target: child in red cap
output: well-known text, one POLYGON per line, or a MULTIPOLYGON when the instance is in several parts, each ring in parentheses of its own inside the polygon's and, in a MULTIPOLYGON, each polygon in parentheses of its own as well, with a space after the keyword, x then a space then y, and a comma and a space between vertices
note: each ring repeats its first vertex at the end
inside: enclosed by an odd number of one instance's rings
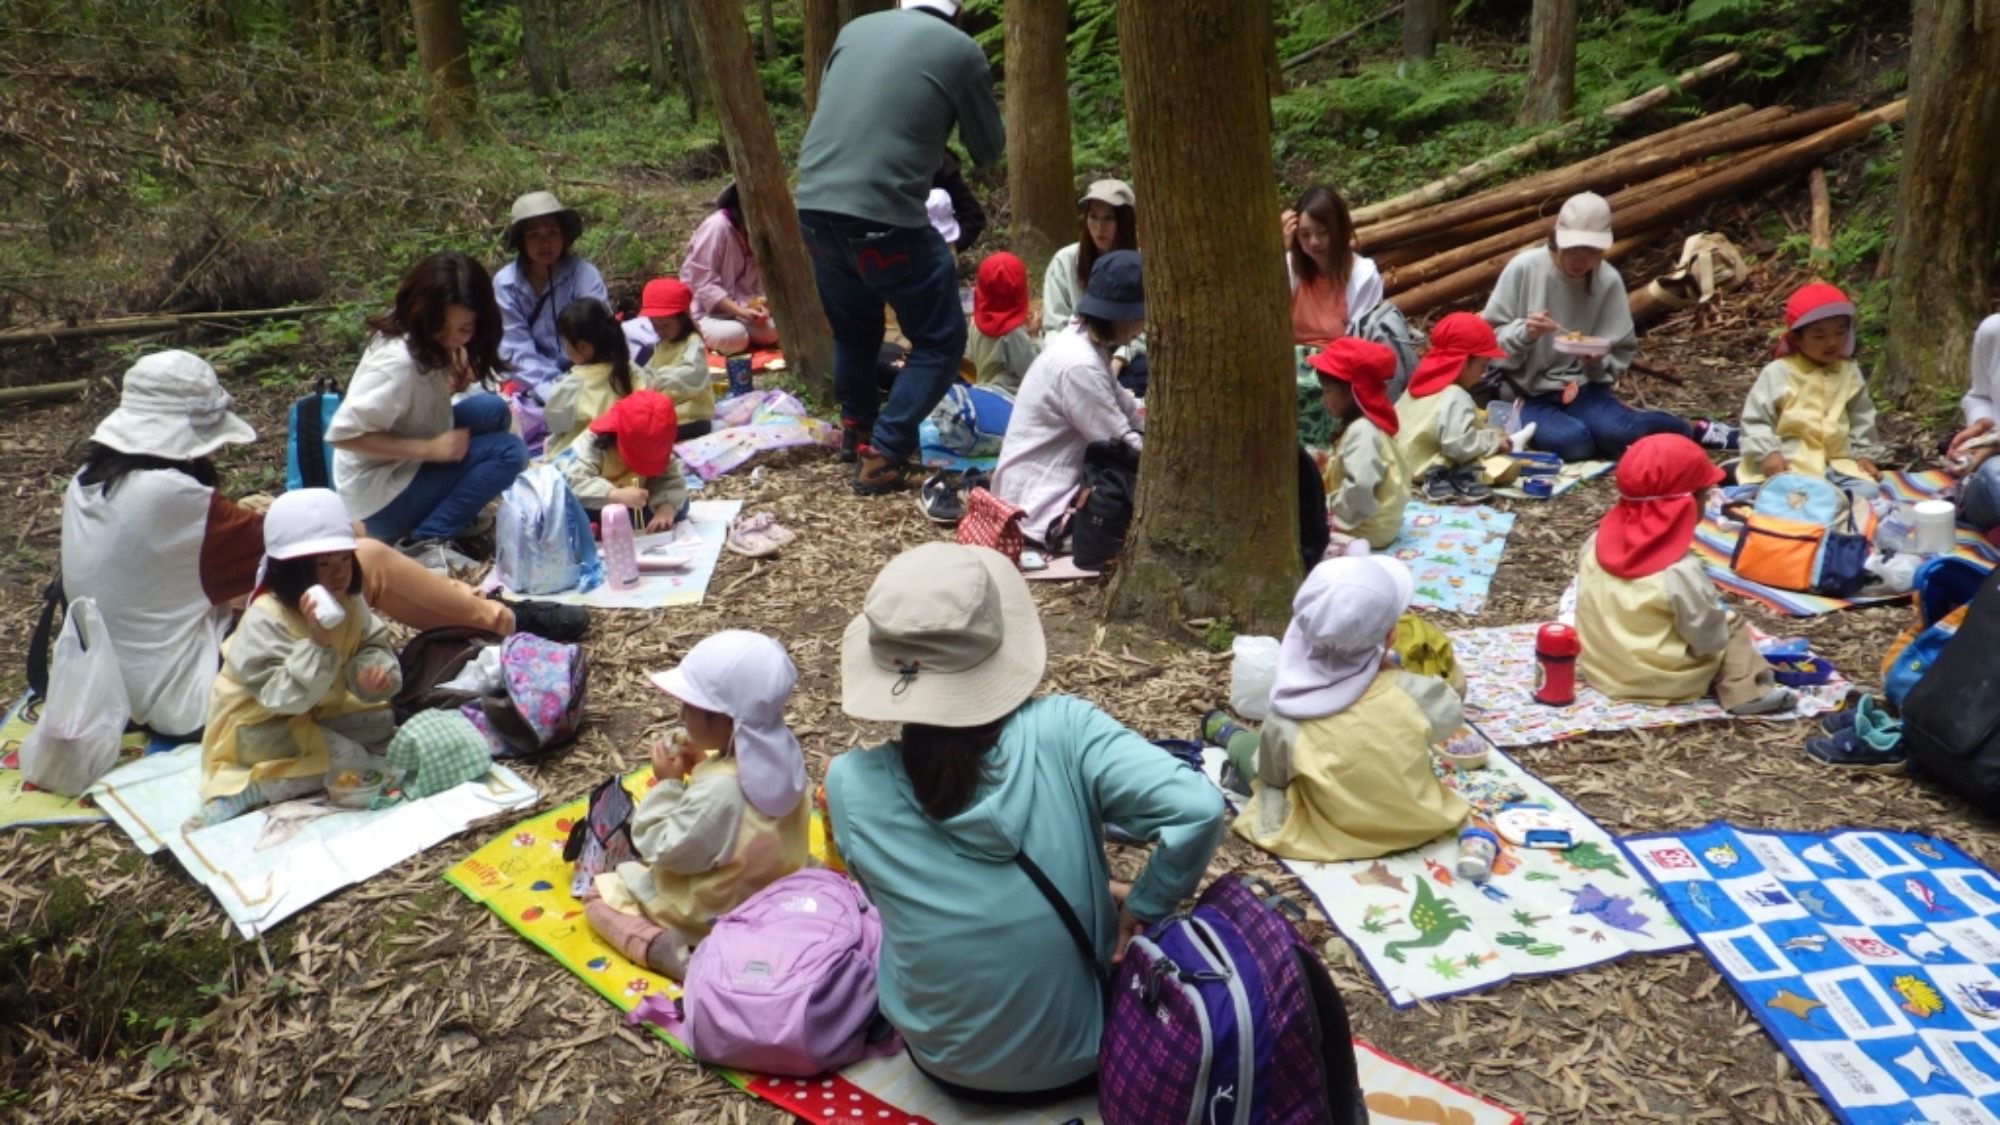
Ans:
POLYGON ((594 513, 615 502, 635 511, 651 510, 645 533, 668 531, 686 514, 689 489, 673 454, 677 424, 675 405, 665 394, 642 388, 621 399, 591 422, 586 433, 571 446, 573 454, 558 461, 574 494, 586 509, 594 513))
POLYGON ((1397 412, 1387 399, 1387 385, 1395 373, 1396 357, 1389 347, 1356 337, 1336 339, 1307 361, 1319 376, 1325 409, 1337 426, 1334 451, 1323 471, 1332 527, 1337 537, 1365 540, 1374 549, 1383 549, 1399 536, 1409 488, 1408 472, 1394 438, 1399 428, 1397 412))
POLYGON ((1792 692, 1775 685, 1771 669, 1749 638, 1746 621, 1723 605, 1699 558, 1690 553, 1705 493, 1720 483, 1723 475, 1696 443, 1677 434, 1642 437, 1619 459, 1615 479, 1620 498, 1581 549, 1577 576, 1576 626, 1581 642, 1580 665, 1589 684, 1609 698, 1661 705, 1688 703, 1712 692, 1731 715, 1760 715, 1786 710, 1795 702, 1792 692))
POLYGON ((973 364, 977 384, 999 388, 1011 395, 1018 391, 1022 379, 1040 351, 1039 344, 1024 327, 1030 306, 1025 267, 1020 258, 1003 251, 987 256, 979 265, 974 292, 973 331, 968 334, 965 358, 973 364))
POLYGON ((1455 312, 1443 317, 1431 331, 1431 347, 1412 375, 1405 396, 1395 405, 1399 421, 1397 444, 1426 501, 1445 502, 1460 498, 1477 502, 1489 498, 1492 475, 1481 465, 1485 459, 1524 449, 1535 431, 1533 422, 1508 435, 1485 425, 1470 392, 1482 380, 1490 360, 1506 358, 1491 327, 1475 313, 1455 312))
POLYGON ((1876 432, 1876 409, 1859 366, 1853 362, 1855 306, 1839 288, 1821 282, 1800 287, 1786 302, 1786 331, 1776 344, 1776 359, 1761 371, 1744 405, 1741 422, 1741 461, 1736 471, 1739 483, 1756 484, 1784 471, 1822 476, 1859 497, 1871 499, 1879 494, 1880 471, 1873 460, 1883 452, 1876 432))
POLYGON ((678 441, 707 435, 712 429, 715 401, 706 348, 691 313, 692 291, 676 278, 664 277, 649 281, 642 291, 639 315, 623 324, 634 362, 641 368, 645 385, 674 399, 679 421, 678 441))

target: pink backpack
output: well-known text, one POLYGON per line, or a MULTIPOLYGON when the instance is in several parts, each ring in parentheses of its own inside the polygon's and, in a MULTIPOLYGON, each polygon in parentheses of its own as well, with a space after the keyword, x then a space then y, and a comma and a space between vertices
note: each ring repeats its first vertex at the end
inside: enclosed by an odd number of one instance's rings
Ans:
POLYGON ((839 1069, 867 1057, 890 1054, 902 1049, 896 1035, 872 1044, 868 1037, 878 1021, 876 975, 881 939, 880 918, 858 886, 836 873, 808 868, 774 882, 719 919, 690 957, 682 999, 668 1002, 661 994, 650 994, 628 1018, 630 1022, 651 1021, 679 1039, 697 1059, 710 1064, 782 1076, 807 1077, 839 1069))

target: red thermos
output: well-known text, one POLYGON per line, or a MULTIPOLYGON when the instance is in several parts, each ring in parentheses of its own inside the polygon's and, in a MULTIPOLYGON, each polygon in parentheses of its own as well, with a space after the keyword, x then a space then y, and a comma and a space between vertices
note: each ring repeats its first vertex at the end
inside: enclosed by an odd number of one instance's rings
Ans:
POLYGON ((1550 622, 1540 627, 1535 641, 1536 681, 1533 696, 1539 703, 1556 706, 1565 706, 1574 703, 1576 692, 1576 661, 1581 649, 1579 636, 1571 626, 1550 622))

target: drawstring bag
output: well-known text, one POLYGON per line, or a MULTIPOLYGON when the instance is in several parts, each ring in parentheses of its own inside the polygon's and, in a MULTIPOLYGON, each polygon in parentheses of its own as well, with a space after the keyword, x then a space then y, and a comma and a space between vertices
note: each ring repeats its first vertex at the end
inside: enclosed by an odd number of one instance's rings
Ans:
POLYGON ((997 551, 1019 566, 1024 544, 1022 525, 1024 510, 1000 498, 986 488, 976 487, 969 492, 964 516, 957 526, 957 542, 962 545, 986 547, 997 551))
POLYGON ((46 704, 18 753, 23 779, 37 788, 76 798, 110 770, 119 759, 124 731, 131 719, 131 707, 114 646, 93 599, 80 597, 70 602, 63 627, 54 645, 46 704))
POLYGON ((502 686, 497 690, 463 705, 461 711, 486 738, 494 758, 519 758, 539 755, 573 742, 581 722, 587 686, 588 660, 581 647, 548 640, 531 634, 517 633, 508 637, 501 645, 502 686))
POLYGON ((514 595, 537 596, 567 591, 587 592, 604 583, 604 572, 595 544, 590 535, 588 515, 557 468, 543 464, 524 471, 503 495, 496 521, 496 577, 514 595))

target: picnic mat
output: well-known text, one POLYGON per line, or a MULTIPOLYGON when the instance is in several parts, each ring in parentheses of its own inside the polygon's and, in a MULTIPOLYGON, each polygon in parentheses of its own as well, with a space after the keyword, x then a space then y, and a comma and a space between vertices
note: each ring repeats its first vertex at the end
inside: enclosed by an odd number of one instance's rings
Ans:
MULTIPOLYGON (((1709 513, 1705 512, 1696 532, 1694 548, 1713 580, 1724 590, 1757 602, 1788 616, 1816 616, 1848 608, 1895 601, 1908 597, 1907 593, 1845 599, 1773 588, 1739 577, 1729 567, 1741 531, 1722 528, 1709 513)), ((1881 482, 1884 494, 1902 505, 1933 498, 1953 484, 1953 478, 1940 470, 1913 472, 1885 472, 1881 482)), ((1962 524, 1956 528, 1957 545, 1954 554, 1988 567, 2000 561, 2000 551, 1996 551, 1979 532, 1962 524)))
POLYGON ((1492 488, 1495 494, 1515 499, 1526 500, 1552 499, 1562 495, 1581 484, 1611 471, 1615 464, 1610 461, 1584 461, 1564 464, 1555 478, 1550 496, 1546 497, 1531 496, 1516 485, 1492 488))
POLYGON ((2000 879, 1946 840, 1910 833, 1854 829, 1825 833, 1752 831, 1718 821, 1702 828, 1623 838, 1620 846, 1653 881, 1749 1010, 1810 1080, 1837 1117, 1854 1125, 1905 1125, 1912 1122, 1992 1123, 2000 1116, 2000 879))
MULTIPOLYGON (((1540 704, 1531 697, 1536 675, 1534 647, 1537 624, 1521 625, 1450 632, 1455 657, 1467 673, 1466 713, 1497 746, 1516 747, 1555 741, 1591 731, 1611 731, 1669 726, 1733 718, 1712 697, 1670 707, 1612 700, 1588 685, 1579 667, 1576 701, 1566 708, 1540 704)), ((1791 721, 1839 708, 1851 684, 1836 672, 1828 684, 1794 689, 1799 699, 1794 709, 1754 718, 1761 721, 1791 721)), ((1753 629, 1753 638, 1767 640, 1753 629)))
POLYGON ((1477 506, 1438 506, 1413 501, 1407 505, 1401 535, 1382 552, 1407 564, 1415 581, 1412 606, 1475 615, 1482 608, 1515 519, 1514 514, 1477 506))
MULTIPOLYGON (((1444 782, 1467 797, 1478 823, 1511 800, 1540 805, 1568 818, 1575 844, 1565 852, 1503 845, 1490 879, 1482 885, 1456 877, 1457 829, 1423 846, 1379 859, 1323 863, 1277 860, 1300 880, 1331 924, 1343 934, 1395 1007, 1493 988, 1514 979, 1563 973, 1639 954, 1680 949, 1690 945, 1688 934, 1658 905, 1659 897, 1619 854, 1609 834, 1552 788, 1499 750, 1492 749, 1487 767, 1471 771, 1440 770, 1444 782)), ((1216 780, 1225 755, 1210 747, 1204 757, 1211 780, 1216 780)))
MULTIPOLYGON (((569 830, 584 816, 585 800, 580 799, 516 824, 446 872, 445 879, 499 918, 622 1011, 629 1012, 651 991, 680 994, 676 982, 635 966, 594 935, 570 891, 572 868, 560 855, 569 830)), ((1039 1110, 976 1106, 948 1097, 921 1075, 905 1054, 858 1063, 836 1074, 810 1079, 781 1078, 714 1068, 722 1078, 809 1121, 862 1120, 900 1125, 966 1125, 1007 1122, 1059 1125, 1080 1121, 1092 1125, 1099 1120, 1094 1098, 1080 1098, 1039 1110)), ((1358 1043, 1357 1058, 1369 1106, 1377 1122, 1449 1122, 1455 1125, 1518 1125, 1522 1118, 1358 1043)), ((653 784, 649 765, 626 774, 627 789, 638 795, 653 784)), ((823 826, 816 815, 811 826, 813 852, 824 855, 823 826)), ((649 1024, 649 1031, 685 1053, 685 1045, 649 1024)))
MULTIPOLYGON (((109 819, 87 796, 72 798, 37 789, 25 781, 19 769, 19 750, 38 718, 40 703, 32 703, 25 693, 0 721, 0 828, 94 822, 109 819)), ((131 732, 124 735, 121 763, 148 753, 162 753, 173 748, 175 741, 141 732, 131 732)))
MULTIPOLYGON (((786 369, 787 364, 781 351, 776 349, 755 349, 750 354, 752 371, 781 371, 786 369)), ((727 361, 728 357, 711 349, 707 354, 707 367, 712 372, 726 372, 727 361)))
MULTIPOLYGON (((692 569, 678 574, 642 574, 636 586, 620 591, 607 582, 584 594, 573 590, 551 594, 533 595, 536 599, 603 609, 654 609, 702 604, 725 544, 731 523, 742 509, 742 501, 690 501, 688 516, 668 532, 634 536, 634 550, 642 556, 649 550, 670 550, 693 558, 692 569)), ((489 575, 487 587, 504 589, 489 575)))
POLYGON ((343 887, 363 881, 496 813, 534 804, 537 790, 497 762, 488 776, 422 800, 401 802, 388 809, 364 811, 333 810, 320 799, 283 802, 192 833, 183 833, 181 825, 199 809, 200 745, 187 745, 168 753, 147 756, 114 769, 87 793, 147 855, 169 849, 192 877, 212 893, 245 938, 256 936, 343 887))
POLYGON ((784 448, 815 445, 831 448, 838 444, 838 430, 828 423, 812 418, 798 399, 785 391, 765 390, 722 400, 717 404, 711 433, 675 443, 674 451, 686 473, 696 480, 708 481, 737 469, 761 453, 784 448))

